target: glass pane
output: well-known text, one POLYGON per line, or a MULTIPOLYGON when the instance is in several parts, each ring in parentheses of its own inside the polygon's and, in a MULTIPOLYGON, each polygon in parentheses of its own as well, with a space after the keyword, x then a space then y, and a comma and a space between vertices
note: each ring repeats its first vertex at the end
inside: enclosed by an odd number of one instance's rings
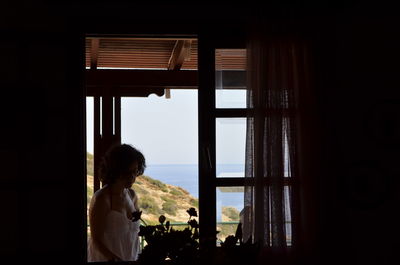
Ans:
MULTIPOLYGON (((87 165, 86 163, 87 171, 87 183, 86 181, 87 187, 87 218, 88 218, 88 214, 89 204, 91 199, 93 195, 93 185, 94 187, 93 172, 93 151, 94 139, 93 140, 94 133, 94 97, 87 97, 86 100, 86 139, 87 161, 87 165)), ((88 225, 87 235, 90 236, 90 230, 88 225)), ((89 220, 87 219, 87 223, 89 224, 89 220)))
POLYGON ((216 197, 217 199, 216 207, 217 211, 217 231, 221 231, 217 235, 217 243, 218 245, 225 240, 226 237, 230 235, 235 235, 236 230, 239 222, 240 222, 240 215, 242 210, 244 206, 244 187, 243 186, 239 187, 217 187, 216 197))
POLYGON ((216 173, 217 177, 244 177, 245 159, 246 128, 246 118, 216 118, 216 173))
POLYGON ((172 223, 183 223, 187 226, 188 217, 186 210, 191 207, 198 209, 198 137, 197 90, 171 90, 171 97, 167 98, 154 95, 144 98, 121 98, 121 141, 137 148, 143 153, 146 159, 147 167, 143 175, 138 177, 133 187, 138 195, 140 208, 143 212, 142 217, 148 225, 158 223, 158 217, 162 214, 172 223))
POLYGON ((219 89, 221 90, 216 90, 216 108, 246 108, 246 90, 237 90, 223 89, 219 89))
POLYGON ((216 67, 216 74, 215 78, 216 84, 216 108, 246 108, 246 49, 216 49, 215 53, 216 67))

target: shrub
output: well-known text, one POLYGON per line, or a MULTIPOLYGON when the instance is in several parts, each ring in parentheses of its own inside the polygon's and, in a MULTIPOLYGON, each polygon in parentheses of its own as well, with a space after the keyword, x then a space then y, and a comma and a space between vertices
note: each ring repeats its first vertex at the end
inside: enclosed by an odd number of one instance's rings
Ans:
POLYGON ((149 214, 159 214, 161 213, 161 209, 158 206, 155 200, 151 197, 147 195, 143 196, 139 200, 139 207, 149 214))
POLYGON ((163 210, 167 213, 171 215, 176 215, 177 207, 175 203, 171 200, 172 201, 167 201, 163 203, 162 207, 162 211, 163 210))
POLYGON ((141 186, 135 183, 134 185, 133 183, 133 187, 132 185, 133 189, 137 192, 136 193, 141 195, 141 196, 145 195, 149 193, 146 189, 142 188, 141 186))
POLYGON ((91 186, 87 185, 87 204, 90 204, 90 201, 93 195, 93 188, 91 186))
POLYGON ((161 199, 166 202, 170 202, 174 203, 176 202, 172 199, 166 196, 161 196, 161 199))
POLYGON ((239 221, 240 215, 239 211, 235 208, 233 207, 229 207, 229 206, 227 207, 222 207, 222 214, 229 218, 232 221, 239 221))
POLYGON ((193 197, 190 201, 191 205, 195 208, 199 208, 198 207, 199 202, 198 199, 195 199, 193 197))
POLYGON ((169 193, 176 196, 182 196, 182 192, 181 192, 178 190, 174 188, 172 188, 169 193))
POLYGON ((87 174, 91 176, 93 176, 94 173, 93 166, 94 168, 93 155, 87 152, 87 174))
POLYGON ((160 181, 152 178, 148 176, 142 175, 141 178, 145 180, 152 185, 164 192, 168 192, 168 190, 167 185, 160 181))
POLYGON ((226 237, 230 235, 235 234, 235 232, 237 228, 238 224, 218 224, 217 226, 217 230, 220 231, 217 235, 218 240, 220 241, 224 241, 226 237))
POLYGON ((178 185, 177 189, 184 194, 187 195, 189 194, 189 192, 183 188, 179 186, 178 185))

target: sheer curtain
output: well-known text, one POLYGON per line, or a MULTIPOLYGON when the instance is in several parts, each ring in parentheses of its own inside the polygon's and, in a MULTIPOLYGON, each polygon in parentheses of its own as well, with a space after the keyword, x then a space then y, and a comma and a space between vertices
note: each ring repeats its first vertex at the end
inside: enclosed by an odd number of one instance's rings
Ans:
POLYGON ((247 121, 246 157, 245 178, 245 210, 243 228, 244 240, 251 238, 254 242, 258 242, 267 248, 283 251, 293 249, 298 245, 299 217, 299 197, 298 184, 299 172, 298 164, 299 119, 298 104, 299 92, 307 83, 307 63, 306 58, 307 52, 305 43, 297 39, 282 37, 265 37, 259 35, 249 40, 247 47, 248 55, 248 89, 247 106, 250 110, 247 121))

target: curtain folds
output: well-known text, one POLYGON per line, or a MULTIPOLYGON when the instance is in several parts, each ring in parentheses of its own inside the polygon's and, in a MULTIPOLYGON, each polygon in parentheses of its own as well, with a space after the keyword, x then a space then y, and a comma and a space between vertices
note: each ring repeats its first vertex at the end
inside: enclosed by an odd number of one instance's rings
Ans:
POLYGON ((250 40, 247 45, 248 75, 247 106, 250 110, 247 121, 246 157, 245 174, 245 210, 243 228, 244 241, 251 237, 254 242, 259 242, 266 247, 283 250, 296 246, 298 242, 299 213, 298 176, 298 134, 299 116, 297 100, 299 95, 299 91, 306 85, 306 44, 298 39, 258 36, 250 40))

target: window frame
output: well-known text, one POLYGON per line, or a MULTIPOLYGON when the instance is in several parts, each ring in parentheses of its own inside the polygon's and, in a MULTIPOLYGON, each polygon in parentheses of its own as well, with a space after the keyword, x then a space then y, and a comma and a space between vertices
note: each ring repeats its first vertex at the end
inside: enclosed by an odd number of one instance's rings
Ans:
MULTIPOLYGON (((213 101, 214 104, 211 111, 211 115, 213 120, 209 127, 213 129, 214 134, 216 137, 215 122, 218 118, 255 118, 254 110, 247 106, 244 108, 217 108, 215 98, 214 96, 213 101)), ((215 193, 218 187, 243 187, 255 184, 253 179, 246 178, 246 176, 234 178, 230 177, 218 178, 213 174, 214 180, 208 184, 214 184, 213 189, 215 193)), ((215 45, 214 48, 214 59, 215 57, 215 51, 218 49, 246 49, 246 45, 240 42, 231 44, 222 42, 215 45)), ((297 188, 298 182, 296 176, 288 177, 284 176, 282 186, 283 191, 286 187, 290 188, 297 188)), ((213 142, 212 153, 214 156, 212 160, 214 162, 213 166, 216 170, 216 138, 213 142)), ((264 111, 269 115, 273 115, 276 110, 272 109, 265 109, 264 111)), ((284 117, 291 115, 290 110, 288 110, 283 112, 284 117)), ((264 177, 265 186, 270 186, 269 179, 264 177)), ((293 227, 292 223, 294 213, 291 213, 292 216, 292 220, 290 221, 292 234, 293 236, 293 227)), ((213 65, 214 77, 214 81, 216 71, 215 64, 215 60, 213 65)), ((292 247, 293 238, 291 238, 288 247, 292 247)), ((215 83, 213 92, 215 96, 216 85, 215 83)), ((213 226, 216 228, 216 217, 213 226)), ((212 210, 216 212, 216 207, 212 210)), ((216 206, 216 197, 214 205, 216 206)), ((278 112, 282 113, 282 109, 278 112)), ((292 201, 289 203, 297 203, 292 201)), ((290 208, 296 207, 295 205, 290 208)))
MULTIPOLYGON (((244 178, 216 178, 216 127, 215 122, 217 118, 240 118, 247 117, 251 110, 247 109, 217 109, 215 103, 215 49, 232 48, 244 49, 244 40, 224 42, 210 38, 209 34, 204 32, 196 35, 198 42, 198 68, 197 72, 198 76, 197 88, 198 92, 198 137, 199 203, 199 226, 201 238, 214 237, 217 225, 216 214, 216 191, 217 187, 231 186, 244 186, 244 178)), ((102 155, 110 144, 121 142, 121 112, 120 107, 121 101, 121 97, 127 96, 131 97, 137 95, 127 90, 118 90, 118 93, 113 93, 117 90, 110 83, 94 94, 92 89, 85 86, 85 98, 92 95, 94 99, 94 192, 101 187, 97 174, 97 169, 102 155)), ((206 240, 204 244, 202 240, 200 247, 216 247, 216 243, 212 244, 206 240)), ((94 262, 88 262, 85 255, 85 264, 97 264, 94 262)), ((146 89, 149 94, 158 90, 146 89)), ((92 62, 91 69, 96 69, 96 64, 92 62)), ((86 73, 90 73, 90 69, 85 69, 86 73)), ((126 36, 132 37, 133 35, 126 36)))

